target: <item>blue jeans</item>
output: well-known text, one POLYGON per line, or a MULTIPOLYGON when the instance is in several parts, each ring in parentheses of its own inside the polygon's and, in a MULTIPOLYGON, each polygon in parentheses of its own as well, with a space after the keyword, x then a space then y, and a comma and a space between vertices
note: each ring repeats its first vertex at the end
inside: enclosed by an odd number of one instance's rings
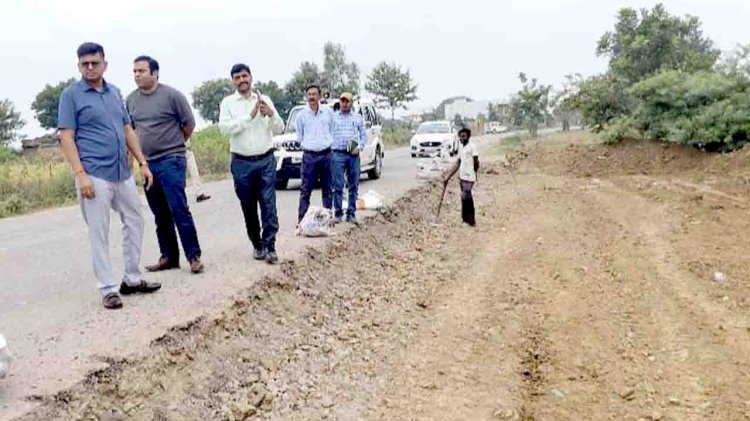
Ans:
POLYGON ((335 211, 335 215, 339 217, 343 216, 343 193, 344 185, 348 183, 348 201, 347 216, 355 216, 357 196, 358 196, 358 187, 360 175, 360 160, 359 156, 354 156, 347 152, 342 152, 334 151, 333 156, 333 203, 335 211))
POLYGON ((201 253, 194 221, 189 208, 185 192, 186 182, 186 157, 182 154, 173 154, 164 157, 149 161, 149 167, 154 177, 153 185, 146 192, 146 197, 150 208, 155 218, 156 230, 161 256, 166 258, 171 262, 178 262, 180 253, 177 238, 178 232, 185 255, 189 259, 200 257, 201 253))
POLYGON ((302 180, 300 188, 300 194, 298 214, 298 222, 302 220, 310 205, 310 198, 315 185, 319 179, 321 182, 321 191, 323 207, 329 209, 332 207, 332 195, 331 191, 332 181, 332 170, 331 166, 332 156, 332 151, 330 149, 320 152, 304 151, 303 155, 301 172, 302 180))
POLYGON ((277 213, 275 188, 276 176, 276 160, 271 152, 264 155, 249 157, 245 157, 232 154, 231 169, 234 181, 235 192, 240 202, 243 213, 246 231, 253 246, 256 250, 262 250, 275 251, 275 242, 279 227, 277 213), (258 209, 260 205, 260 221, 259 223, 258 209))

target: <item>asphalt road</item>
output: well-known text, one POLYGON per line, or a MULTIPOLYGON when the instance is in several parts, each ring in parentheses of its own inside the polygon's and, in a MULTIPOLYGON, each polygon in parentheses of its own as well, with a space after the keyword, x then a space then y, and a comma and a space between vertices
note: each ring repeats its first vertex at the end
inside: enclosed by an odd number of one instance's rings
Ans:
MULTIPOLYGON (((106 366, 108 359, 136 355, 148 351, 148 344, 172 327, 220 310, 229 298, 278 268, 251 259, 251 248, 245 233, 239 204, 234 194, 231 180, 206 184, 206 191, 213 196, 210 201, 191 204, 207 268, 204 274, 191 275, 184 261, 180 270, 144 275, 148 279, 164 283, 162 290, 152 295, 124 297, 124 308, 117 311, 105 310, 102 306, 91 266, 85 226, 77 206, 56 209, 14 218, 0 219, 0 260, 3 270, 0 285, 0 332, 6 336, 15 357, 10 376, 0 383, 0 420, 24 413, 34 404, 27 397, 55 393, 80 381, 88 371, 106 366)), ((383 177, 379 180, 362 180, 360 194, 372 189, 386 196, 386 202, 393 201, 420 183, 416 176, 416 159, 410 158, 408 148, 398 148, 385 153, 383 177)), ((298 182, 291 181, 289 190, 277 192, 280 227, 277 248, 281 260, 294 258, 308 246, 321 246, 326 240, 294 237, 298 199, 298 182)), ((152 216, 143 198, 146 225, 141 266, 154 262, 159 256, 152 216)), ((120 222, 113 217, 110 239, 115 276, 122 275, 120 222)), ((320 204, 320 194, 317 190, 313 196, 313 204, 320 204)))

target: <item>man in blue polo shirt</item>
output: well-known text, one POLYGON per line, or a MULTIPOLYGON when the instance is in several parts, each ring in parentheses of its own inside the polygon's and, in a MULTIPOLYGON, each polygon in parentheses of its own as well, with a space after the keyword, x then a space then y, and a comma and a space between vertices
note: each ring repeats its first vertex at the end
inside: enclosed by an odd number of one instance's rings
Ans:
POLYGON ((321 106, 320 102, 321 96, 320 86, 312 85, 306 88, 308 106, 301 111, 296 119, 296 130, 303 151, 302 168, 298 217, 298 223, 302 220, 309 207, 311 194, 316 182, 320 178, 323 207, 332 209, 332 155, 331 148, 333 144, 332 132, 334 127, 334 120, 333 111, 327 106, 321 106))
POLYGON ((142 280, 139 266, 144 223, 141 211, 141 203, 127 157, 128 149, 139 163, 146 190, 152 184, 152 175, 140 148, 138 140, 118 89, 103 79, 107 64, 102 46, 94 43, 84 43, 77 50, 78 66, 83 79, 64 90, 60 99, 58 121, 62 150, 76 175, 76 184, 83 217, 88 226, 90 248, 94 270, 105 308, 112 309, 123 307, 120 294, 145 293, 154 292, 162 286, 158 283, 142 280), (109 226, 111 209, 118 213, 123 224, 123 237, 124 275, 121 285, 114 281, 109 252, 109 226))

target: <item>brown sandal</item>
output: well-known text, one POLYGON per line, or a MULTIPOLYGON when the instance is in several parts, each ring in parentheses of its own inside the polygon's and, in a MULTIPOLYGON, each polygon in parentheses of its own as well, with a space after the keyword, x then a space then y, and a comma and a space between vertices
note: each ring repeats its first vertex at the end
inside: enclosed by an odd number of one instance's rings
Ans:
POLYGON ((105 308, 110 309, 120 309, 123 305, 120 295, 117 293, 109 293, 103 297, 103 304, 105 308))

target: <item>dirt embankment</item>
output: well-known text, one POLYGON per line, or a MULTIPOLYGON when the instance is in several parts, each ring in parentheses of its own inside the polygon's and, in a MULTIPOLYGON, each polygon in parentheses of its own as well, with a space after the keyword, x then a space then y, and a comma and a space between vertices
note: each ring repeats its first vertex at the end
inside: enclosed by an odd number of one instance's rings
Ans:
POLYGON ((40 408, 23 419, 141 419, 540 420, 733 420, 750 418, 750 367, 746 355, 750 345, 750 289, 748 191, 749 154, 707 155, 689 149, 644 142, 627 142, 614 146, 540 143, 515 156, 512 174, 499 164, 486 166, 475 189, 479 227, 473 230, 460 224, 457 186, 452 183, 439 221, 434 220, 439 189, 419 189, 359 230, 335 240, 324 252, 311 250, 301 261, 284 263, 282 276, 264 279, 219 316, 176 329, 154 343, 146 357, 117 362, 72 390, 40 400, 40 408))

